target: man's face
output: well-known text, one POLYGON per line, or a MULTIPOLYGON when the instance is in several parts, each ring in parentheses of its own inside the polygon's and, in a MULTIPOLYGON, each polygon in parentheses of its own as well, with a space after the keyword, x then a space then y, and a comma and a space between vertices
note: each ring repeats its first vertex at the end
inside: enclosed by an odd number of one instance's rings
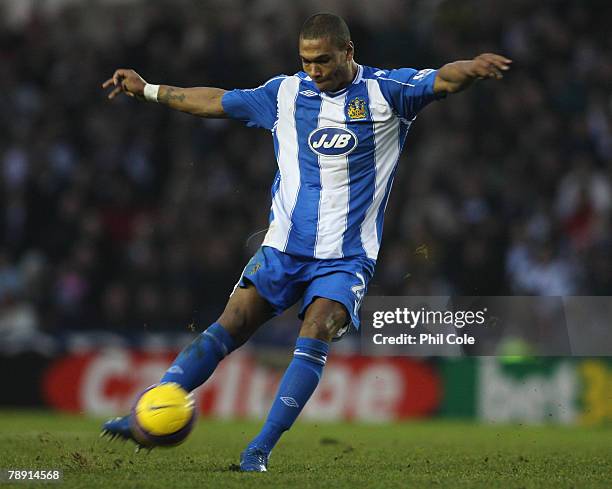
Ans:
POLYGON ((303 70, 310 76, 317 86, 320 91, 325 91, 332 92, 340 89, 349 84, 352 80, 352 74, 351 67, 353 59, 353 47, 352 42, 344 49, 338 48, 329 38, 311 39, 299 39, 299 54, 302 62, 303 70))

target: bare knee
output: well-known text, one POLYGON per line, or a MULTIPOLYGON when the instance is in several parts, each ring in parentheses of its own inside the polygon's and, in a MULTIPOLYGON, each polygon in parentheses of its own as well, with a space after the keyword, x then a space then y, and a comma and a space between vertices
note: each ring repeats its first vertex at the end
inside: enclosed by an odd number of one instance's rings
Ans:
POLYGON ((333 300, 321 298, 317 298, 307 309, 302 327, 300 331, 300 336, 314 338, 326 341, 331 341, 339 330, 346 325, 348 318, 347 311, 343 305, 333 300))

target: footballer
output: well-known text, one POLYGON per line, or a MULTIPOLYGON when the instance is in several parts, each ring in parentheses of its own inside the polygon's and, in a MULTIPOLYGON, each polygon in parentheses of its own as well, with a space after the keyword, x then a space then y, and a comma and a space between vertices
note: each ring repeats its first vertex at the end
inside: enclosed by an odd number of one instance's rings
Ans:
MULTIPOLYGON (((261 430, 240 455, 240 469, 246 471, 266 472, 270 453, 283 433, 291 427, 317 386, 326 363, 331 341, 340 338, 351 326, 360 326, 360 305, 372 277, 382 237, 384 213, 407 132, 419 112, 431 102, 469 87, 476 79, 501 79, 512 61, 497 54, 486 53, 469 60, 451 62, 438 69, 383 69, 357 64, 354 47, 346 22, 334 14, 320 13, 307 18, 299 34, 299 53, 303 69, 293 75, 277 75, 255 89, 229 91, 208 87, 186 88, 149 84, 132 69, 118 69, 101 87, 110 89, 109 100, 122 93, 141 100, 157 102, 177 110, 208 118, 232 118, 271 131, 278 168, 273 184, 269 227, 262 245, 247 264, 220 317, 183 350, 159 382, 175 382, 190 392, 208 379, 222 359, 245 343, 264 322, 302 300, 299 316, 302 321, 292 360, 285 372, 267 418, 261 430)), ((133 440, 128 415, 105 422, 102 432, 133 440)))

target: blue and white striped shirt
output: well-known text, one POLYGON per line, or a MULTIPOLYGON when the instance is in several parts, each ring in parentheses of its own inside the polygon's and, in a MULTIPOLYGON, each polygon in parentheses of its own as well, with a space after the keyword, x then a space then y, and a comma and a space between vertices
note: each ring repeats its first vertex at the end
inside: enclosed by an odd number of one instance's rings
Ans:
POLYGON ((263 243, 291 255, 328 259, 363 255, 376 261, 381 241, 384 214, 398 162, 408 129, 419 111, 437 97, 432 90, 437 70, 418 70, 410 69, 384 70, 359 65, 357 74, 352 84, 337 93, 320 92, 310 77, 301 71, 292 76, 281 75, 254 89, 229 91, 222 97, 223 108, 230 117, 244 121, 250 126, 261 127, 271 130, 278 164, 278 171, 272 187, 272 204, 269 229, 263 243))

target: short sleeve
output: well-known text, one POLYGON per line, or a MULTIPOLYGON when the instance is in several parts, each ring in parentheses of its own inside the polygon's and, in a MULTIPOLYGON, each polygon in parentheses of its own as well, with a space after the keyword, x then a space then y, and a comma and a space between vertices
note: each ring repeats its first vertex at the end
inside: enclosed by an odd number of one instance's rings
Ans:
POLYGON ((243 121, 250 127, 259 127, 271 130, 276 120, 277 114, 277 96, 280 85, 286 77, 285 74, 271 79, 259 87, 252 89, 238 89, 229 91, 224 94, 222 98, 222 105, 225 112, 230 118, 243 121))
POLYGON ((431 102, 440 98, 444 98, 445 94, 435 94, 433 88, 437 72, 435 69, 426 69, 418 71, 411 68, 403 68, 384 72, 378 78, 379 84, 382 94, 395 111, 402 117, 408 119, 413 119, 418 113, 422 109, 431 102))

